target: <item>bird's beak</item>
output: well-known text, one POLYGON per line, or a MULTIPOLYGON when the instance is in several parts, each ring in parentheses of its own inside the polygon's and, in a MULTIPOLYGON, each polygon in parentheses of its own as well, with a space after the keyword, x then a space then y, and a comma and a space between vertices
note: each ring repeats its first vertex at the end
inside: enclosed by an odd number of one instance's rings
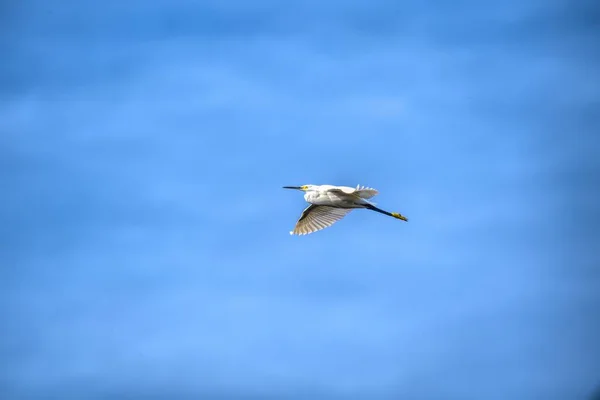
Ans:
POLYGON ((285 189, 289 189, 302 190, 302 187, 298 186, 286 186, 282 187, 285 189))

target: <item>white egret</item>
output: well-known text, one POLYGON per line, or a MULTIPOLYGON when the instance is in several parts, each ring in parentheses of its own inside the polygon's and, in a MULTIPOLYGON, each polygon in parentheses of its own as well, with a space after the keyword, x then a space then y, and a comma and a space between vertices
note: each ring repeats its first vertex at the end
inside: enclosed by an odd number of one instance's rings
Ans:
POLYGON ((371 202, 367 200, 378 194, 378 191, 372 188, 358 186, 355 188, 344 186, 322 185, 305 185, 303 186, 285 186, 282 188, 299 190, 305 192, 304 197, 306 201, 310 204, 303 212, 297 222, 294 229, 290 234, 305 235, 321 230, 330 226, 341 219, 353 209, 359 208, 363 208, 378 212, 407 222, 407 218, 399 213, 385 211, 377 207, 371 202))

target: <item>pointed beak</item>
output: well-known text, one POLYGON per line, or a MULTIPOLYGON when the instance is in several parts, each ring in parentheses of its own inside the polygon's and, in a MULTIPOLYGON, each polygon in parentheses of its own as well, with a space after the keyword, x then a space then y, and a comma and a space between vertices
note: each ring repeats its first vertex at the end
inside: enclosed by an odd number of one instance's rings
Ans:
POLYGON ((285 189, 289 189, 302 190, 302 187, 298 186, 286 186, 282 187, 285 189))

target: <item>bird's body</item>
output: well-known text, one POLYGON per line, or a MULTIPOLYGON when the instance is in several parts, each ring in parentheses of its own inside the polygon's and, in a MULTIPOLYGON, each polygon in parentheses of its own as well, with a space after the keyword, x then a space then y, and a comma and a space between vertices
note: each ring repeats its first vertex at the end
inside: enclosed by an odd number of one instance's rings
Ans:
POLYGON ((369 188, 354 188, 345 186, 321 185, 312 190, 306 190, 304 197, 307 202, 314 205, 331 206, 342 208, 364 208, 362 204, 368 203, 364 199, 370 198, 377 194, 376 190, 369 188))
POLYGON ((302 235, 312 233, 330 226, 341 219, 353 209, 364 208, 372 210, 401 220, 408 221, 405 217, 398 213, 391 213, 377 208, 369 199, 378 194, 378 191, 372 188, 358 186, 354 188, 346 186, 322 185, 305 185, 297 187, 288 186, 283 188, 300 190, 305 192, 304 198, 310 204, 303 212, 294 229, 290 234, 302 235))

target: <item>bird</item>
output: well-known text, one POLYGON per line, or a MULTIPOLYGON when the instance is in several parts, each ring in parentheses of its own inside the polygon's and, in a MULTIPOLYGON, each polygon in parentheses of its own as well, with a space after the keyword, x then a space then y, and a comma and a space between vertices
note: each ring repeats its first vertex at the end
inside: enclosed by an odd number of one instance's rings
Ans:
POLYGON ((355 188, 347 186, 321 185, 314 185, 310 184, 301 186, 283 186, 284 189, 292 189, 305 192, 304 199, 310 204, 303 211, 290 235, 305 235, 313 233, 329 227, 344 217, 354 209, 367 209, 405 221, 409 220, 400 213, 384 211, 368 200, 379 193, 376 189, 358 185, 355 188))

